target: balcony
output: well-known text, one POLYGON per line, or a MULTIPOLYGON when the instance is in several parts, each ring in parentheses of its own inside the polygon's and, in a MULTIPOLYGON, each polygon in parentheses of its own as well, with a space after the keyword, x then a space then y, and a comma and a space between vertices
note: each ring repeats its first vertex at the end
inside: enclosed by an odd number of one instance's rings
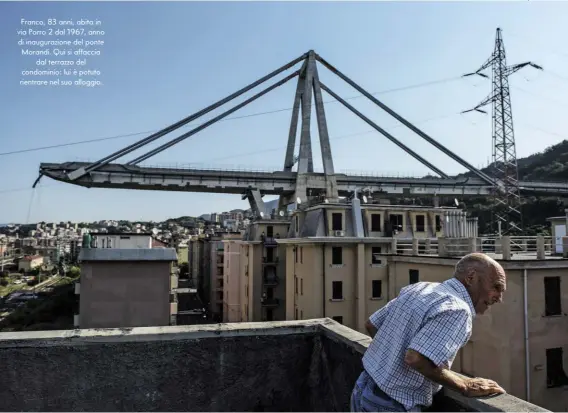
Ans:
POLYGON ((269 246, 275 246, 277 245, 276 238, 274 237, 270 237, 262 235, 261 236, 261 241, 264 245, 269 246))
MULTIPOLYGON (((60 331, 36 331, 0 333, 0 362, 4 371, 0 395, 3 411, 160 411, 165 412, 192 411, 348 411, 351 389, 362 369, 361 358, 372 339, 328 319, 315 320, 132 328, 128 329, 91 329, 60 331), (190 381, 179 381, 178 377, 193 377, 190 381), (222 370, 217 367, 221 357, 224 361, 222 370)), ((542 412, 546 410, 506 394, 482 399, 466 398, 444 389, 435 399, 430 411, 471 411, 542 412)))
POLYGON ((278 263, 279 261, 279 257, 271 257, 273 258, 265 257, 266 256, 262 257, 262 263, 266 265, 274 265, 278 263))
POLYGON ((262 306, 267 307, 275 307, 279 305, 279 299, 277 298, 262 298, 261 301, 262 306))
POLYGON ((274 275, 265 275, 263 279, 263 282, 265 286, 277 286, 279 283, 279 277, 278 277, 274 275))

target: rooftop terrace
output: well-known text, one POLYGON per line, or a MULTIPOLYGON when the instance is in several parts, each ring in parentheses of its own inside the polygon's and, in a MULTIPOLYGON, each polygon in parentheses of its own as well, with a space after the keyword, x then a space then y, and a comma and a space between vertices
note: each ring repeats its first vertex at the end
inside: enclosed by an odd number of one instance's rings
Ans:
MULTIPOLYGON (((3 368, 0 396, 2 410, 7 411, 349 411, 349 399, 352 386, 362 369, 361 358, 371 339, 329 319, 302 321, 223 324, 191 326, 0 333, 0 364, 3 368)), ((489 411, 542 412, 546 410, 508 395, 484 399, 469 399, 445 390, 436 399, 433 411, 489 411)))

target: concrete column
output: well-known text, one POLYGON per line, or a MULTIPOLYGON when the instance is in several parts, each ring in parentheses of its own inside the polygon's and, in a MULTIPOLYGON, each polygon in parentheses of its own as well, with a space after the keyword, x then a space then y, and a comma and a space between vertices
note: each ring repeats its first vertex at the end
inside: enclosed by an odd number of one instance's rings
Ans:
POLYGON ((448 256, 447 247, 447 238, 445 237, 441 237, 439 238, 438 239, 438 254, 440 257, 444 257, 448 256))
POLYGON ((365 244, 359 243, 357 246, 357 297, 356 320, 357 330, 363 333, 366 331, 365 326, 365 322, 367 318, 366 305, 367 304, 366 287, 365 283, 366 277, 365 254, 365 244))
POLYGON ((502 249, 503 259, 506 260, 511 260, 511 241, 510 236, 504 236, 501 238, 502 242, 502 246, 501 244, 502 249))
POLYGON ((389 301, 396 297, 396 280, 395 267, 396 263, 394 263, 390 260, 389 259, 387 268, 388 276, 388 285, 387 292, 388 290, 387 300, 389 301))
POLYGON ((545 240, 544 236, 537 236, 536 241, 536 248, 537 260, 541 260, 545 259, 545 240))
POLYGON ((426 239, 425 242, 425 254, 430 254, 432 253, 431 248, 431 239, 426 239))
POLYGON ((468 240, 468 246, 467 250, 471 253, 477 252, 477 239, 472 237, 469 237, 468 240))
POLYGON ((412 255, 418 255, 419 252, 418 248, 419 244, 419 240, 417 238, 413 238, 412 241, 412 255))
POLYGON ((478 217, 473 218, 474 221, 473 224, 474 233, 473 236, 477 238, 478 236, 478 217))
POLYGON ((501 254, 502 252, 502 245, 503 243, 502 238, 496 238, 495 241, 495 253, 497 254, 501 254))
POLYGON ((391 254, 397 254, 397 239, 395 238, 394 237, 391 241, 391 254))

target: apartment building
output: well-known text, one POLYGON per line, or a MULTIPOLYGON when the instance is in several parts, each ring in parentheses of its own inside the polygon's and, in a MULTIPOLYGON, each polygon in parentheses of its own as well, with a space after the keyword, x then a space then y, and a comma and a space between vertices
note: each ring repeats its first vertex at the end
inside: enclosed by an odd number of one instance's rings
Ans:
POLYGON ((508 287, 503 303, 495 306, 486 314, 475 319, 473 337, 456 358, 453 368, 464 374, 487 377, 496 380, 511 394, 554 411, 568 411, 568 397, 565 391, 568 381, 564 366, 568 360, 568 321, 566 309, 568 305, 568 260, 556 255, 554 238, 539 237, 534 239, 503 237, 488 243, 477 238, 476 221, 455 208, 445 208, 363 204, 356 198, 349 203, 319 204, 294 212, 288 238, 277 240, 279 246, 286 249, 286 320, 328 317, 364 333, 364 323, 369 316, 399 294, 403 286, 422 281, 440 282, 452 277, 455 266, 461 256, 474 251, 488 252, 502 264, 508 275, 508 287))
POLYGON ((176 263, 177 256, 173 248, 82 248, 79 255, 81 263, 81 282, 76 284, 76 292, 79 296, 79 313, 75 317, 75 325, 81 328, 103 328, 175 325, 177 310, 177 299, 175 291, 178 286, 176 263))
POLYGON ((153 241, 152 233, 92 233, 92 246, 95 248, 107 248, 130 249, 144 248, 148 249, 152 248, 152 239, 153 241))
POLYGON ((241 232, 227 232, 225 233, 217 233, 209 238, 208 249, 209 256, 208 279, 205 284, 205 288, 209 297, 209 310, 214 320, 220 322, 224 320, 224 283, 225 265, 229 265, 229 261, 225 259, 227 254, 225 247, 224 240, 237 240, 242 238, 241 232))
POLYGON ((276 240, 287 235, 289 224, 289 220, 276 219, 260 219, 251 223, 241 241, 233 240, 225 241, 224 246, 225 261, 223 281, 223 307, 228 312, 223 318, 228 321, 263 321, 282 320, 286 319, 285 249, 279 247, 276 240))
POLYGON ((226 240, 224 243, 224 267, 222 272, 223 276, 223 322, 242 322, 241 295, 241 242, 234 240, 226 240))
POLYGON ((19 260, 18 265, 18 271, 23 271, 27 273, 28 272, 36 268, 41 266, 43 263, 43 257, 39 255, 32 255, 30 256, 25 256, 19 260))

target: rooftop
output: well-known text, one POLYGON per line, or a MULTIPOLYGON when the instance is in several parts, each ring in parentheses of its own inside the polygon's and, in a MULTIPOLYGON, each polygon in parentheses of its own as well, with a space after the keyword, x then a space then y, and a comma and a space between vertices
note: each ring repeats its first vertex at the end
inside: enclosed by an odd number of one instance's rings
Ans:
MULTIPOLYGON (((8 374, 4 374, 0 394, 4 410, 17 411, 314 411, 349 411, 349 399, 352 387, 362 369, 361 358, 371 338, 328 319, 315 320, 115 329, 96 329, 0 333, 0 364, 8 374)), ((548 411, 508 395, 480 399, 466 398, 444 389, 436 399, 432 411, 490 411, 541 412, 548 411)))
POLYGON ((175 249, 171 248, 151 248, 147 249, 143 248, 131 249, 109 248, 82 248, 79 254, 79 260, 83 262, 86 261, 177 261, 177 255, 175 249))

